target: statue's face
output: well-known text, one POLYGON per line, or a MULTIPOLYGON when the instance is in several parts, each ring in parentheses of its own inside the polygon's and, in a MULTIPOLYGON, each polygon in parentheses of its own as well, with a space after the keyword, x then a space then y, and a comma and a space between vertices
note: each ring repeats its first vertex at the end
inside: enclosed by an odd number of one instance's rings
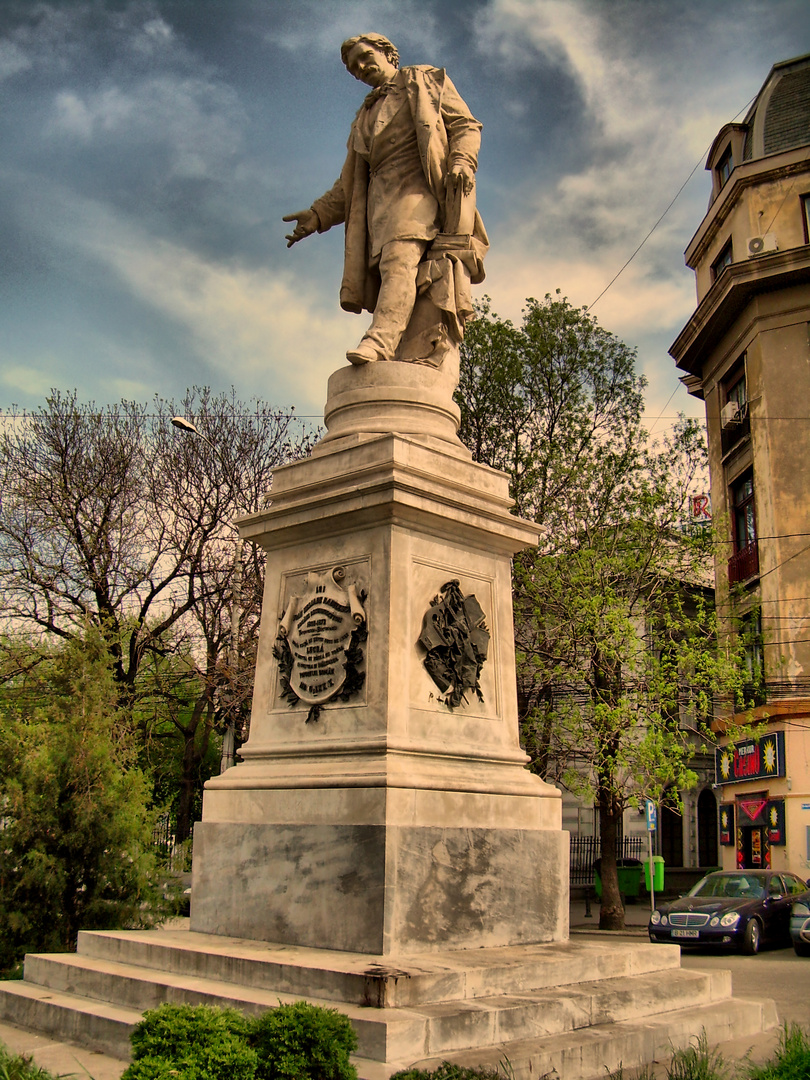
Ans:
POLYGON ((357 79, 370 86, 375 87, 391 80, 397 72, 397 68, 391 63, 383 50, 369 43, 362 41, 353 46, 347 57, 346 66, 349 72, 357 79))

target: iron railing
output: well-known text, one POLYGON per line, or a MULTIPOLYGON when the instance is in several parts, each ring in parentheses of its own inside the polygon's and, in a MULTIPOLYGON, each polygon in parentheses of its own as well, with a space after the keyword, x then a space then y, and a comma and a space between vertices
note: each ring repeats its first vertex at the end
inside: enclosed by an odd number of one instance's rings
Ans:
MULTIPOLYGON (((570 886, 592 886, 594 882, 594 864, 601 855, 601 839, 596 837, 583 837, 570 835, 570 886)), ((642 859, 643 837, 625 837, 616 844, 616 859, 642 859)))
POLYGON ((759 573, 759 564, 757 540, 753 541, 737 552, 728 560, 728 577, 730 586, 736 584, 755 576, 759 573))
POLYGON ((176 839, 176 824, 169 812, 164 812, 158 818, 153 830, 153 845, 162 866, 169 871, 179 873, 191 868, 187 865, 190 860, 190 840, 179 844, 176 839))

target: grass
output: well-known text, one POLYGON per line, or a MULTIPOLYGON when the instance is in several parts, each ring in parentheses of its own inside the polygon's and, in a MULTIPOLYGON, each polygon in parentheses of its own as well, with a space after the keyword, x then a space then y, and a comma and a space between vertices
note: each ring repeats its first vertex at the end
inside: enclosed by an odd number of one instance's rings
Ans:
MULTIPOLYGON (((666 1067, 665 1080, 810 1080, 810 1032, 795 1024, 783 1027, 777 1049, 772 1058, 760 1067, 748 1061, 739 1062, 734 1069, 723 1058, 717 1049, 710 1048, 704 1030, 691 1047, 672 1051, 670 1063, 666 1067)), ((660 1074, 650 1065, 632 1071, 626 1077, 621 1065, 617 1071, 607 1073, 607 1080, 629 1080, 630 1075, 635 1080, 655 1080, 660 1074)))
POLYGON ((36 1066, 28 1056, 12 1054, 0 1043, 0 1080, 56 1080, 53 1074, 36 1066))

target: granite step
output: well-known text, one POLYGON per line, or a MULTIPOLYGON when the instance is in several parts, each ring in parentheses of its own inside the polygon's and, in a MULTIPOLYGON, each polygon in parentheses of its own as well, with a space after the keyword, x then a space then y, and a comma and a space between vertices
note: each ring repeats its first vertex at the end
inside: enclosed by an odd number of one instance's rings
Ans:
POLYGON ((440 953, 400 960, 228 939, 177 929, 171 931, 87 932, 80 934, 78 954, 28 955, 23 982, 0 983, 0 1019, 75 1041, 120 1058, 129 1057, 129 1034, 143 1012, 165 1001, 233 1006, 251 1015, 300 998, 345 1012, 358 1033, 360 1080, 381 1080, 415 1062, 426 1068, 445 1060, 494 1067, 507 1058, 516 1079, 537 1080, 553 1069, 566 1080, 587 1080, 623 1063, 629 1068, 688 1042, 704 1029, 712 1042, 759 1033, 776 1021, 765 1002, 743 1002, 732 997, 730 973, 681 970, 678 947, 588 940, 553 945, 440 953))
MULTIPOLYGON (((452 1051, 486 1046, 498 1042, 550 1036, 613 1021, 620 1021, 729 997, 731 988, 728 972, 706 973, 673 969, 663 981, 660 972, 570 984, 563 993, 558 987, 452 1002, 428 1003, 418 1007, 378 1009, 341 1003, 339 1008, 349 1017, 358 1034, 360 1054, 378 1060, 446 1054, 452 1051)), ((135 1016, 166 1001, 234 1007, 253 1015, 283 1002, 297 1001, 297 995, 131 965, 77 954, 55 954, 27 956, 24 984, 28 988, 25 1013, 21 1017, 15 996, 6 999, 0 986, 0 1015, 13 1022, 32 1026, 59 1033, 61 1010, 72 993, 82 1000, 82 1016, 91 1014, 90 1001, 131 1010, 135 1016), (59 995, 60 1009, 52 1008, 53 995, 59 995)), ((121 1048, 120 1031, 114 1030, 112 1043, 103 1044, 100 1028, 87 1018, 89 1037, 101 1048, 117 1054, 121 1048)), ((307 994, 307 1000, 328 1007, 335 1003, 307 994)))
POLYGON ((703 1032, 710 1045, 757 1035, 775 1027, 778 1022, 774 1002, 739 998, 730 999, 634 1020, 597 1025, 571 1033, 509 1042, 410 1061, 392 1062, 381 1066, 379 1062, 356 1060, 360 1080, 386 1080, 392 1073, 404 1068, 434 1069, 444 1060, 466 1067, 499 1068, 515 1080, 605 1080, 606 1075, 621 1068, 628 1071, 656 1061, 669 1060, 673 1050, 691 1046, 703 1032))
POLYGON ((163 931, 86 931, 79 933, 78 954, 167 971, 259 987, 287 993, 366 1006, 390 1007, 482 997, 571 984, 587 980, 675 970, 680 966, 680 948, 643 942, 616 944, 584 939, 558 944, 434 953, 413 958, 379 957, 336 951, 283 946, 249 940, 196 933, 184 928, 163 931))
POLYGON ((124 1060, 129 1060, 131 1055, 130 1034, 142 1017, 139 1010, 84 997, 74 993, 67 993, 36 985, 23 980, 0 983, 0 1017, 5 1021, 23 1028, 48 1034, 124 1060))

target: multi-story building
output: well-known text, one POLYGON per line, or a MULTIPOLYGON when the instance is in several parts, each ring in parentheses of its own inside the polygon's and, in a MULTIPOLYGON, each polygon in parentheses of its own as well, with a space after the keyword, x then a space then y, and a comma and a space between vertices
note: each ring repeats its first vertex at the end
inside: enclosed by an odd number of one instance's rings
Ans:
MULTIPOLYGON (((717 786, 723 866, 770 866, 810 877, 810 54, 774 66, 743 122, 724 125, 714 141, 706 163, 713 182, 708 211, 685 252, 686 263, 696 274, 697 308, 670 349, 689 391, 706 402, 713 514, 724 548, 716 562, 716 597, 726 633, 744 632, 754 719, 766 724, 764 736, 718 751, 717 786)), ((742 723, 743 713, 731 711, 730 723, 742 723)))

